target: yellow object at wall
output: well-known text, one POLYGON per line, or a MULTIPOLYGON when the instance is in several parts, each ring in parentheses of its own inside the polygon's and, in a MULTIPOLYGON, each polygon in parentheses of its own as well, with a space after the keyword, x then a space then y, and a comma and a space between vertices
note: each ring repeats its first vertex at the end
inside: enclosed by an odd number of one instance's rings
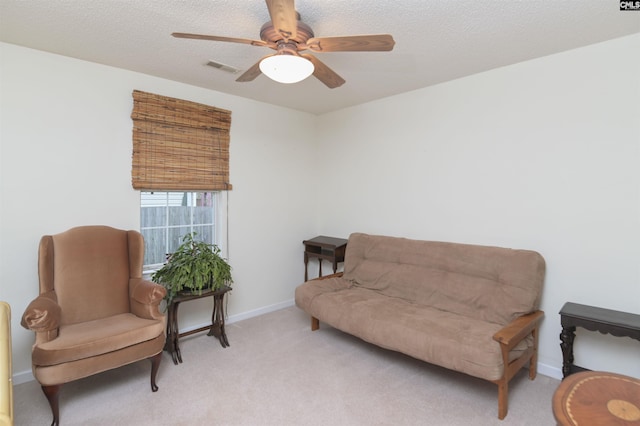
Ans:
POLYGON ((0 426, 13 426, 13 393, 12 370, 11 326, 11 313, 9 305, 5 302, 0 302, 0 426))

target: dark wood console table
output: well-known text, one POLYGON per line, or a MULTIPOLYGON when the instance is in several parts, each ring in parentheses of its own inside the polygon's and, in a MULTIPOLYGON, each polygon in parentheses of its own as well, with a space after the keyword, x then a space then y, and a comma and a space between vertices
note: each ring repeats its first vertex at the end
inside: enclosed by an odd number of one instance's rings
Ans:
POLYGON ((337 264, 344 261, 345 253, 348 240, 344 239, 324 236, 319 236, 308 240, 304 240, 303 243, 305 247, 304 254, 305 274, 304 281, 308 281, 308 271, 307 267, 309 258, 317 258, 319 262, 319 276, 322 276, 322 261, 327 260, 332 262, 333 272, 337 273, 337 264))
POLYGON ((225 315, 223 302, 225 294, 232 289, 226 286, 216 290, 203 290, 201 294, 180 294, 176 296, 168 307, 167 336, 165 348, 172 356, 174 364, 182 363, 182 359, 179 344, 179 338, 200 332, 209 329, 208 336, 214 336, 218 338, 223 348, 230 346, 225 331, 225 315), (202 327, 186 332, 180 333, 178 325, 178 308, 181 302, 203 298, 205 297, 213 297, 213 310, 212 314, 211 325, 202 327))
POLYGON ((560 311, 562 330, 560 337, 563 356, 563 377, 566 377, 575 372, 588 370, 587 369, 574 365, 573 346, 576 327, 580 327, 592 331, 597 331, 603 334, 609 334, 619 337, 630 337, 636 340, 640 341, 640 315, 623 312, 574 303, 566 302, 560 311))

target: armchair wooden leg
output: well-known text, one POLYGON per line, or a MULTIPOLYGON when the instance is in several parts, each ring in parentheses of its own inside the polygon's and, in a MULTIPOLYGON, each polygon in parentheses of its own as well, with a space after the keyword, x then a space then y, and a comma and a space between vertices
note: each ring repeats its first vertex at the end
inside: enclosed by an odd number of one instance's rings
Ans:
POLYGON ((311 317, 311 330, 314 331, 319 329, 319 321, 317 318, 313 317, 311 317))
POLYGON ((158 386, 156 384, 156 377, 162 357, 162 351, 154 356, 150 358, 149 358, 152 364, 151 373, 151 386, 152 392, 156 392, 158 390, 158 386))
POLYGON ((51 426, 59 426, 59 395, 60 385, 56 385, 48 386, 42 385, 42 389, 50 405, 53 416, 53 420, 51 426))

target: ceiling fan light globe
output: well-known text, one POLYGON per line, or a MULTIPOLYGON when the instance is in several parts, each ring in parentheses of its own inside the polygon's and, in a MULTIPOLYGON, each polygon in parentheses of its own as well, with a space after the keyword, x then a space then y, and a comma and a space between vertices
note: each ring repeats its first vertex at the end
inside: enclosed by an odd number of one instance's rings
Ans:
POLYGON ((300 82, 310 76, 314 71, 314 66, 312 62, 302 57, 294 55, 284 55, 280 54, 271 56, 264 59, 260 62, 259 67, 262 73, 276 82, 288 84, 300 82))

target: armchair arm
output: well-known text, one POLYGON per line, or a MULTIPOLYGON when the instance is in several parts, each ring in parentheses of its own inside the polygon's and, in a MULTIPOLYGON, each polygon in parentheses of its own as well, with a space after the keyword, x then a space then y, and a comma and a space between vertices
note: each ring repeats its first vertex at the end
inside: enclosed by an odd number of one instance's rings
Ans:
POLYGON ((159 306, 167 292, 164 287, 156 283, 139 278, 131 278, 129 284, 131 312, 142 318, 151 319, 161 319, 165 317, 160 311, 159 306))
POLYGON ((28 305, 22 316, 21 323, 22 327, 37 332, 46 332, 56 330, 59 326, 61 315, 61 309, 57 302, 57 297, 54 291, 49 291, 40 295, 28 305))
POLYGON ((505 347, 506 350, 509 351, 514 348, 517 344, 534 331, 538 326, 544 314, 542 311, 537 311, 524 315, 517 318, 494 334, 493 339, 505 347))

